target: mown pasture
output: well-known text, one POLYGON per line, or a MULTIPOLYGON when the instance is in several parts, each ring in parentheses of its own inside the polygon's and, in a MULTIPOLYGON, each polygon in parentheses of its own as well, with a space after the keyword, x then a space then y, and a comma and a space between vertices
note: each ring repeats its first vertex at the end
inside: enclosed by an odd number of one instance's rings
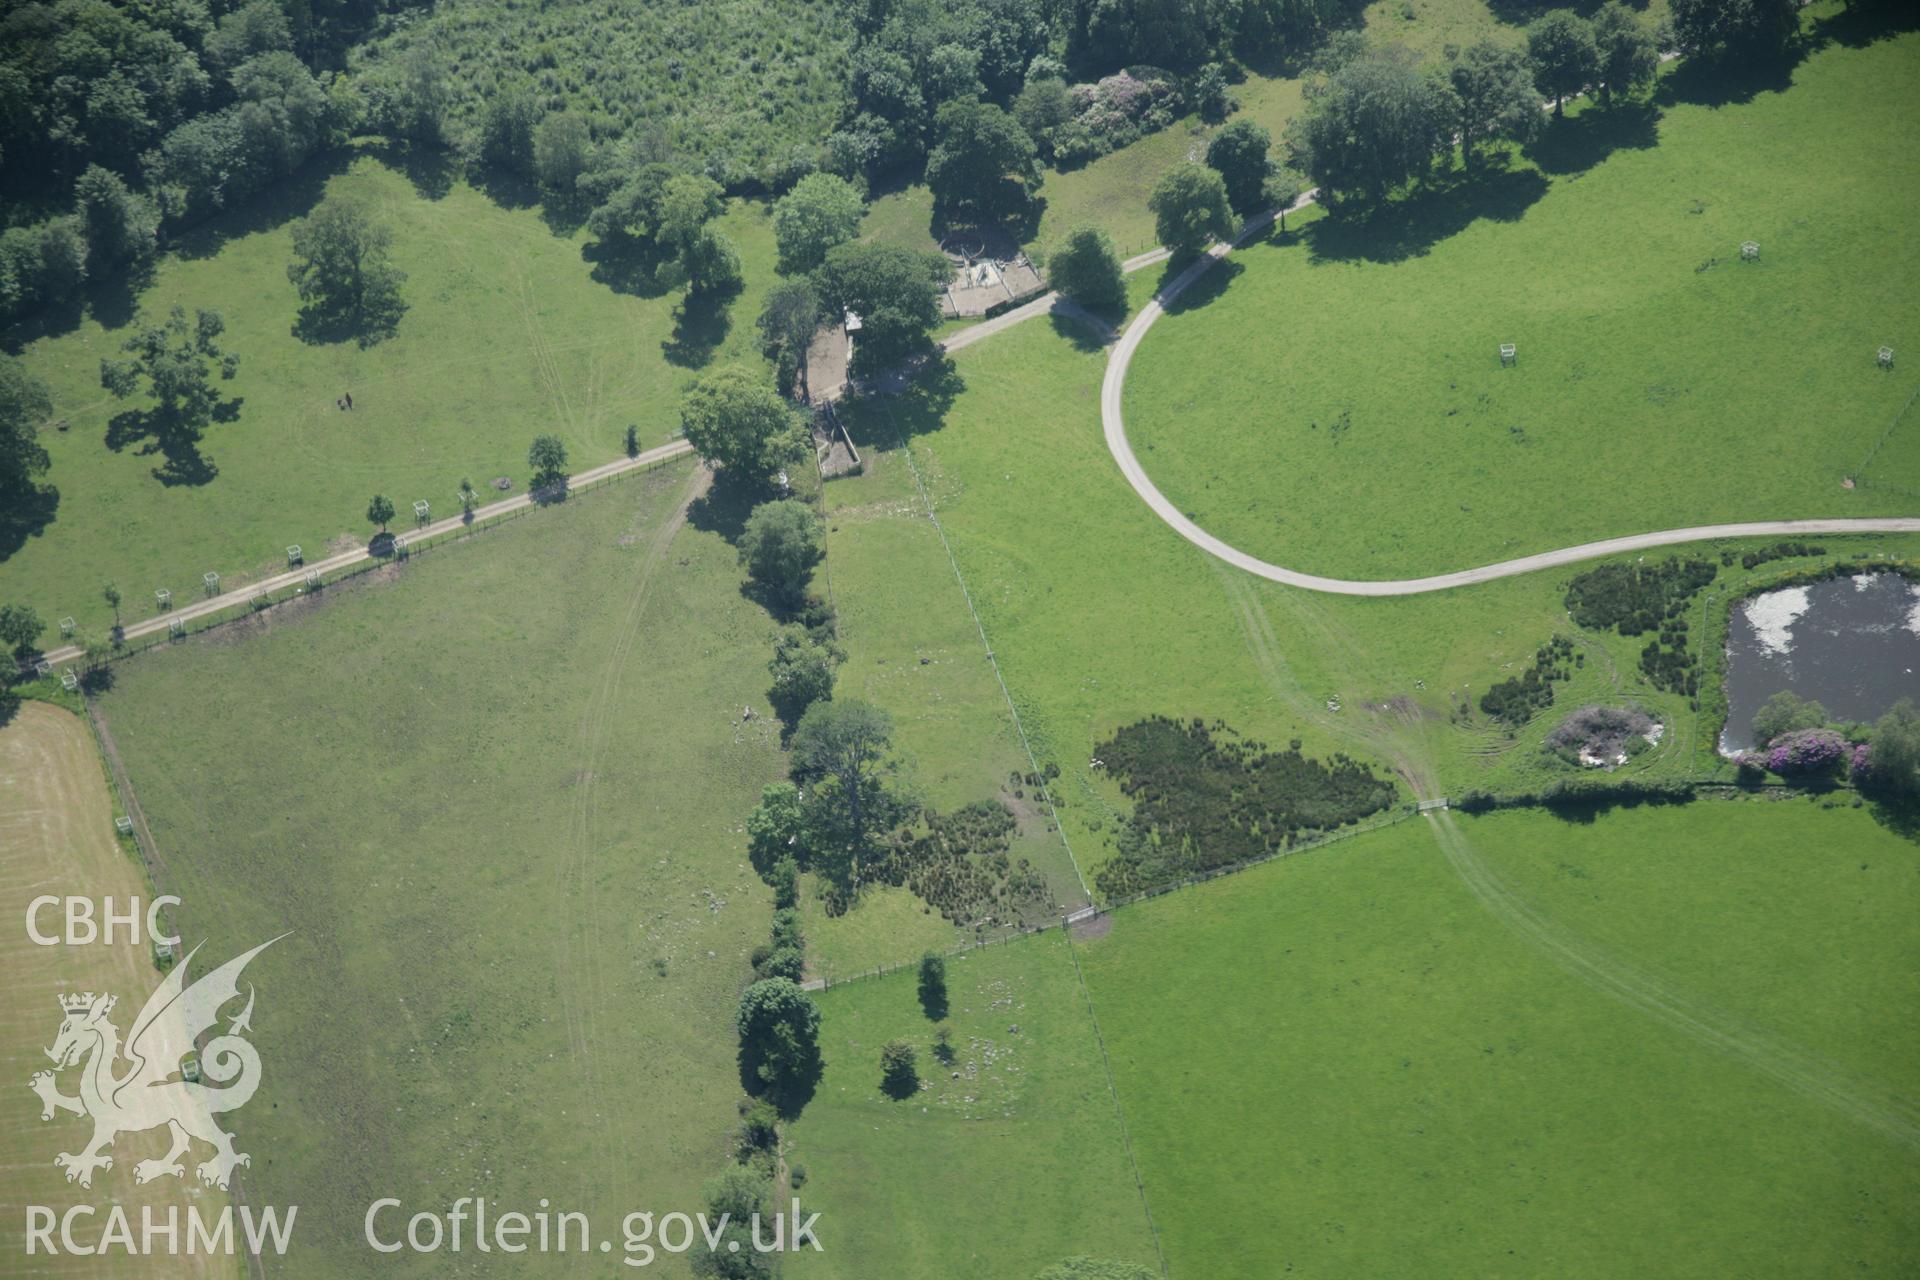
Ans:
POLYGON ((1172 1275, 1236 1270, 1394 1276, 1551 1273, 1585 1277, 1726 1273, 1778 1277, 1901 1270, 1920 1246, 1905 1206, 1920 1188, 1913 1156, 1920 1132, 1912 1007, 1916 845, 1859 811, 1801 799, 1614 812, 1577 826, 1536 813, 1460 820, 1444 846, 1424 819, 1115 913, 1111 934, 1082 946, 1082 961, 1172 1275))
POLYGON ((1916 252, 1902 216, 1920 190, 1920 148, 1903 124, 1920 106, 1920 34, 1863 42, 1830 40, 1780 81, 1734 94, 1688 65, 1664 77, 1651 103, 1581 104, 1511 164, 1468 181, 1457 172, 1436 190, 1374 215, 1306 218, 1236 255, 1154 328, 1132 364, 1125 397, 1129 436, 1156 483, 1203 527, 1244 550, 1292 568, 1349 577, 1411 577, 1618 534, 1722 521, 1909 513, 1912 420, 1875 454, 1914 389, 1911 373, 1877 367, 1876 350, 1920 342, 1916 252), (1517 363, 1503 368, 1500 343, 1516 345, 1517 363), (1742 260, 1744 241, 1759 244, 1758 260, 1742 260))
POLYGON ((1061 1258, 1082 1254, 1156 1265, 1155 1249, 1068 941, 1057 931, 957 956, 948 966, 951 1063, 936 1055, 935 1027, 918 1000, 912 970, 834 987, 820 995, 826 1068, 819 1091, 790 1135, 794 1161, 805 1168, 804 1196, 822 1215, 823 1253, 800 1255, 790 1269, 796 1277, 936 1276, 955 1273, 1024 1277, 1061 1258), (879 1049, 896 1038, 914 1045, 924 1088, 896 1101, 880 1089, 879 1049))
MULTIPOLYGON (((585 494, 454 545, 118 666, 100 703, 196 934, 238 945, 293 931, 259 961, 256 1028, 267 1083, 238 1123, 256 1155, 247 1186, 261 1202, 300 1204, 299 1274, 364 1275, 363 1213, 381 1195, 442 1209, 465 1194, 528 1210, 542 1197, 609 1225, 634 1208, 697 1210, 701 1183, 725 1164, 740 1097, 732 1012, 769 919, 770 895, 744 856, 743 818, 783 766, 775 722, 741 720, 741 707, 764 700, 767 614, 743 595, 726 512, 699 498, 702 473, 683 463, 585 494)), ((530 1272, 557 1274, 578 1260, 527 1257, 530 1272)), ((401 1270, 439 1274, 441 1259, 400 1257, 401 1270)))
POLYGON ((111 620, 100 586, 118 584, 131 617, 149 616, 158 587, 183 600, 199 591, 203 572, 217 571, 228 588, 284 567, 284 547, 298 543, 309 557, 375 532, 364 516, 370 496, 384 493, 409 520, 412 501, 425 499, 437 516, 457 510, 456 489, 466 476, 487 499, 498 476, 525 492, 528 443, 542 432, 561 437, 574 470, 620 457, 629 424, 644 447, 665 442, 677 428, 679 393, 705 364, 756 355, 752 319, 773 273, 770 223, 761 206, 735 204, 720 224, 742 249, 748 287, 725 308, 682 308, 680 295, 638 296, 597 280, 585 232, 555 231, 536 210, 504 208, 463 183, 419 185, 372 155, 331 170, 319 163, 263 200, 195 231, 161 263, 133 314, 108 313, 26 343, 21 353, 28 370, 52 388, 57 429, 42 431, 58 501, 50 519, 1 549, 6 599, 34 605, 45 619, 74 616, 83 629, 104 630, 111 620), (219 309, 227 324, 224 347, 241 359, 236 379, 214 383, 236 416, 213 423, 181 470, 197 481, 165 483, 155 473, 172 461, 114 425, 141 402, 117 402, 100 388, 99 367, 139 323, 156 322, 173 306, 219 309), (323 190, 368 203, 393 231, 393 261, 409 275, 401 291, 408 308, 393 337, 365 350, 351 342, 312 345, 292 334, 300 302, 286 275, 293 221, 319 200, 323 190))

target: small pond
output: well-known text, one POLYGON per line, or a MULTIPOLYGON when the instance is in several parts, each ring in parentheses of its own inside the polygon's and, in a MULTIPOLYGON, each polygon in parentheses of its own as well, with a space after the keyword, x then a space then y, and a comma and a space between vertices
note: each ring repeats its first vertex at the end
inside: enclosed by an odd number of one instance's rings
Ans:
POLYGON ((1787 588, 1749 597, 1737 604, 1728 623, 1726 690, 1730 713, 1720 741, 1723 753, 1751 749, 1753 716, 1767 699, 1782 689, 1821 702, 1837 721, 1871 721, 1904 696, 1920 701, 1920 586, 1892 572, 1831 579, 1808 586, 1787 588))

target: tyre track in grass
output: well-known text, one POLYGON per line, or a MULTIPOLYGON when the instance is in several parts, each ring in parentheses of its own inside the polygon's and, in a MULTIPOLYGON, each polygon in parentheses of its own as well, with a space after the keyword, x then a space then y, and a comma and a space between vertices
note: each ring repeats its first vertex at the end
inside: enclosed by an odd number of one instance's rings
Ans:
POLYGON ((559 987, 571 1058, 583 1082, 592 1113, 591 1142, 597 1149, 598 1174, 583 1172, 582 1203, 590 1203, 596 1180, 601 1189, 618 1186, 620 1169, 631 1166, 635 1154, 629 1149, 616 1152, 613 1144, 628 1148, 628 1134, 614 1135, 596 1062, 603 1053, 599 1023, 604 955, 599 896, 594 887, 594 830, 597 807, 597 779, 628 660, 638 636, 659 566, 687 517, 689 507, 709 486, 712 472, 697 465, 683 483, 674 506, 648 542, 644 558, 629 589, 619 626, 602 662, 596 686, 582 708, 576 731, 576 777, 560 908, 561 964, 559 987))
POLYGON ((1424 815, 1450 866, 1484 906, 1567 972, 1605 994, 1699 1042, 1743 1062, 1759 1074, 1909 1148, 1920 1149, 1920 1103, 1865 1082, 1831 1061, 1760 1031, 1738 1018, 1611 954, 1555 922, 1506 885, 1475 853, 1451 813, 1441 809, 1424 815))

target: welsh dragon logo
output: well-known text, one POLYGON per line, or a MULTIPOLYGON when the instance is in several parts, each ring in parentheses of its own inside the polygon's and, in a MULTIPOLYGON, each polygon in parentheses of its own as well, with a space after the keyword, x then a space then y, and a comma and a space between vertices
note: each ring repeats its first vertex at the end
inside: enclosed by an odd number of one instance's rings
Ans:
POLYGON ((182 1063, 204 1032, 214 1028, 223 1007, 240 996, 239 979, 244 967, 278 937, 238 956, 189 986, 185 977, 198 946, 176 965, 142 1007, 123 1046, 118 1028, 109 1019, 117 998, 91 992, 60 996, 63 1019, 54 1045, 45 1052, 56 1066, 33 1074, 29 1084, 42 1101, 44 1121, 62 1110, 93 1119, 93 1138, 78 1154, 62 1153, 54 1159, 69 1181, 90 1188, 94 1171, 113 1167, 111 1148, 117 1135, 167 1126, 172 1146, 162 1158, 139 1161, 134 1170, 140 1184, 164 1176, 184 1177, 182 1161, 195 1138, 214 1147, 214 1156, 196 1166, 201 1182, 226 1189, 235 1167, 250 1164, 250 1157, 233 1149, 233 1136, 220 1128, 215 1115, 240 1108, 253 1096, 261 1077, 258 1052, 246 1039, 255 1000, 249 984, 245 1008, 199 1050, 199 1079, 183 1078, 182 1063), (80 1065, 79 1094, 73 1098, 60 1093, 55 1073, 80 1065))

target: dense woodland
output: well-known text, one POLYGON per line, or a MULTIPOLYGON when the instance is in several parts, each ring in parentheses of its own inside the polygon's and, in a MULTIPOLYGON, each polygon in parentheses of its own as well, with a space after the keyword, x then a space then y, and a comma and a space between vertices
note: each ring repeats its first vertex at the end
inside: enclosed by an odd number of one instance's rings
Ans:
POLYGON ((71 303, 84 282, 139 270, 171 234, 240 204, 326 150, 371 137, 466 169, 503 192, 523 192, 565 212, 598 211, 601 226, 645 227, 656 211, 634 200, 673 173, 701 174, 729 193, 781 192, 815 170, 861 182, 939 162, 942 138, 955 130, 1011 149, 1010 172, 1047 160, 1080 163, 1196 110, 1221 116, 1238 60, 1304 50, 1358 9, 1355 0, 597 0, 549 4, 520 0, 177 0, 141 6, 105 0, 0 3, 0 323, 52 302, 71 303))

